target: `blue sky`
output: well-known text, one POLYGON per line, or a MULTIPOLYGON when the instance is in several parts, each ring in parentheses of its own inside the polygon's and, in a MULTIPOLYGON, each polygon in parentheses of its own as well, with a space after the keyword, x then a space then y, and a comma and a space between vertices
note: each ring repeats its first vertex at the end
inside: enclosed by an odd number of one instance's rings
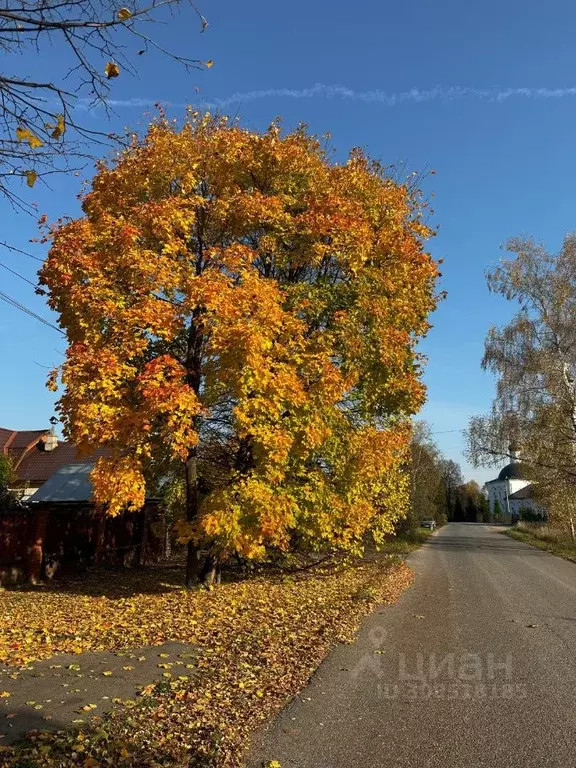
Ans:
MULTIPOLYGON (((431 247, 435 256, 445 258, 443 284, 449 296, 433 317, 434 327, 423 347, 429 359, 426 375, 430 399, 422 415, 432 424, 443 452, 462 463, 466 476, 485 481, 494 470, 474 470, 464 465, 460 432, 471 415, 488 409, 493 391, 492 378, 480 370, 484 336, 491 324, 505 322, 512 308, 486 292, 484 271, 500 257, 500 246, 510 236, 529 232, 554 250, 574 224, 574 180, 576 176, 576 45, 576 6, 573 2, 493 1, 476 4, 450 0, 397 3, 375 0, 272 3, 268 0, 198 0, 211 25, 202 36, 190 10, 151 31, 173 50, 216 63, 210 71, 187 73, 173 63, 151 55, 137 57, 138 79, 122 74, 114 83, 111 98, 118 102, 115 126, 143 127, 155 101, 172 103, 171 114, 180 115, 184 104, 225 104, 225 111, 242 116, 244 124, 259 130, 280 114, 288 128, 303 120, 317 133, 330 131, 340 159, 356 144, 386 163, 404 163, 407 169, 435 169, 424 189, 434 195, 435 222, 441 228, 431 247)), ((64 346, 59 334, 0 301, 0 342, 4 374, 1 380, 0 425, 16 428, 43 427, 53 412, 53 398, 44 388, 46 368, 59 363, 64 346)), ((53 180, 51 189, 38 185, 29 196, 51 217, 77 213, 78 178, 53 180)), ((42 256, 42 246, 27 243, 36 233, 34 221, 0 203, 1 239, 42 256)), ((48 311, 30 286, 0 267, 0 289, 48 318, 48 311)), ((0 260, 33 279, 37 261, 0 250, 0 260)), ((67 62, 56 47, 50 50, 50 66, 64 72, 67 62)), ((103 114, 96 112, 84 116, 92 127, 104 126, 103 114)), ((20 68, 27 60, 18 58, 13 63, 20 68)))

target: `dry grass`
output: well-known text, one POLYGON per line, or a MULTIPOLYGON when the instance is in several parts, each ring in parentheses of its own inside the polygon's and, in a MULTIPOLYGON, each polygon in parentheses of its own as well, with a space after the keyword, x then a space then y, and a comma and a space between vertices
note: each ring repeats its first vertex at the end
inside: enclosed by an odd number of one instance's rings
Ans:
POLYGON ((568 530, 552 526, 548 524, 544 525, 528 523, 520 523, 516 526, 505 530, 504 533, 511 537, 542 549, 560 557, 576 562, 576 541, 573 540, 568 530))

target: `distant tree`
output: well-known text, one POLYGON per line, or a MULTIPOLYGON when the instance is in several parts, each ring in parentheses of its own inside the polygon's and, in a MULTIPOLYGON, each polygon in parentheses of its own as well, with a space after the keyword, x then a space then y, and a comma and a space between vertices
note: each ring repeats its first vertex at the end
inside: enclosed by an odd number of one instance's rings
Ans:
POLYGON ((575 522, 576 518, 576 487, 571 483, 559 481, 555 484, 548 482, 540 482, 534 485, 534 494, 537 500, 547 513, 547 518, 553 526, 569 531, 572 539, 576 540, 575 522))
MULTIPOLYGON (((411 487, 411 513, 401 525, 405 529, 414 530, 423 518, 434 518, 438 524, 443 524, 449 519, 464 519, 464 511, 459 511, 463 503, 465 509, 466 503, 462 473, 458 463, 444 458, 434 440, 428 424, 423 421, 416 421, 413 426, 410 459, 411 487), (460 513, 460 518, 456 517, 460 513)), ((474 482, 470 487, 475 489, 474 500, 479 492, 479 487, 474 482)))
POLYGON ((494 506, 493 509, 493 513, 494 521, 497 522, 501 522, 503 516, 502 509, 502 508, 499 501, 495 500, 494 506))
POLYGON ((410 501, 410 512, 403 524, 402 528, 413 530, 418 527, 421 520, 425 518, 435 519, 437 523, 445 522, 442 515, 441 498, 441 491, 442 475, 441 464, 442 458, 438 447, 434 441, 428 423, 421 421, 416 421, 413 426, 410 450, 410 474, 411 478, 410 501))
POLYGON ((479 510, 482 522, 487 523, 491 522, 491 514, 489 505, 489 501, 485 493, 481 493, 479 501, 479 510))
POLYGON ((459 522, 463 522, 466 520, 466 516, 465 501, 461 495, 457 494, 455 498, 452 515, 452 520, 459 522))
POLYGON ((458 488, 463 484, 464 480, 460 466, 452 460, 444 459, 441 461, 442 481, 442 488, 444 512, 448 520, 462 519, 456 516, 456 505, 458 497, 458 488))
POLYGON ((137 74, 139 57, 152 51, 168 57, 188 68, 210 68, 212 61, 202 62, 169 51, 156 41, 149 31, 150 24, 163 18, 159 13, 188 6, 196 10, 202 31, 208 24, 190 0, 150 0, 139 6, 131 0, 125 7, 110 0, 7 0, 0 9, 0 48, 3 53, 4 74, 0 74, 0 90, 2 113, 0 124, 0 193, 18 206, 27 206, 15 182, 20 181, 33 188, 37 178, 72 168, 71 163, 84 163, 86 156, 86 142, 106 142, 112 135, 94 130, 92 121, 82 122, 81 117, 87 111, 77 109, 78 105, 103 108, 106 115, 110 112, 107 100, 113 80, 125 73, 137 74), (54 52, 58 52, 58 63, 66 61, 64 70, 52 64, 54 52), (42 77, 33 75, 33 71, 42 72, 42 77))
POLYGON ((473 480, 461 485, 458 490, 461 501, 461 506, 464 512, 464 518, 469 522, 476 522, 482 520, 487 501, 479 485, 476 481, 473 480))
POLYGON ((530 507, 521 507, 518 511, 519 518, 521 521, 535 523, 542 523, 544 520, 543 514, 539 512, 530 507))
POLYGON ((15 500, 15 495, 10 489, 11 484, 15 481, 15 476, 10 458, 4 454, 0 454, 0 509, 10 506, 15 500))

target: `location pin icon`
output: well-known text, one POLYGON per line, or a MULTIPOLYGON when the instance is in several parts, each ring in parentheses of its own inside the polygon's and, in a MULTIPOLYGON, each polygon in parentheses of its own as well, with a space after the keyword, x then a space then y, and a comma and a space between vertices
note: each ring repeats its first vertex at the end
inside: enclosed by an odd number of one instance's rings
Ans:
POLYGON ((379 648, 385 640, 387 636, 387 630, 381 627, 375 627, 370 630, 369 634, 369 638, 371 643, 374 648, 379 648))

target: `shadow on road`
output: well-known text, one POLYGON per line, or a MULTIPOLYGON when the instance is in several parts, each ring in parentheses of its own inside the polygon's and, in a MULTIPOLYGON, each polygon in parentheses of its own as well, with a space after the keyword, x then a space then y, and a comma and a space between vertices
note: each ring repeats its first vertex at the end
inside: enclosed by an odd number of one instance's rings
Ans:
MULTIPOLYGON (((50 731, 63 730, 69 727, 69 723, 64 719, 60 719, 51 715, 43 715, 30 709, 30 707, 24 706, 18 706, 10 710, 3 718, 5 719, 0 730, 2 737, 1 746, 7 746, 19 742, 27 743, 26 734, 36 731, 43 732, 50 731)), ((28 765, 28 763, 22 763, 22 765, 28 765)))
POLYGON ((442 535, 430 537, 423 546, 446 551, 463 550, 471 552, 478 551, 489 551, 496 554, 498 553, 507 554, 511 552, 520 552, 524 555, 530 555, 536 557, 546 557, 548 553, 535 547, 501 536, 495 538, 491 535, 481 536, 477 532, 469 537, 464 535, 456 536, 442 535))

